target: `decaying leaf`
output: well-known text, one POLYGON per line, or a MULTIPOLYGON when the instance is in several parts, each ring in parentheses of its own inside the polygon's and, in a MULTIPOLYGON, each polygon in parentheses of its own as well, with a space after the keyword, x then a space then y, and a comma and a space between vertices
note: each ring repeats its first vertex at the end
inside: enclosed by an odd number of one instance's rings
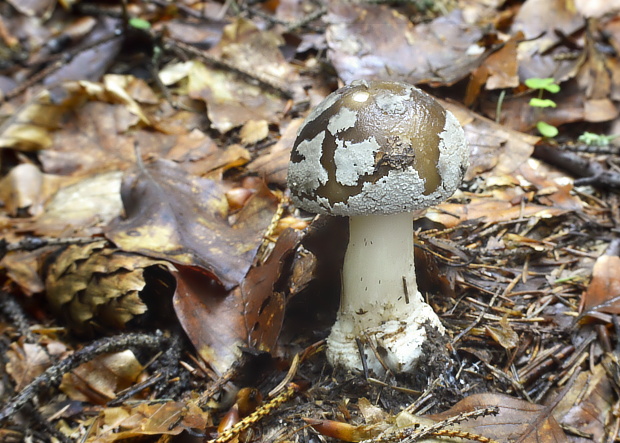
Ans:
POLYGON ((14 342, 10 346, 5 355, 8 361, 5 367, 6 371, 11 377, 15 385, 15 389, 18 391, 22 389, 38 376, 46 370, 52 363, 50 358, 49 351, 39 344, 14 342))
POLYGON ((60 388, 67 396, 73 400, 87 402, 95 404, 104 404, 115 398, 116 394, 125 389, 146 376, 144 369, 131 350, 97 356, 63 376, 60 388))
POLYGON ((479 408, 498 407, 500 412, 496 415, 489 415, 468 420, 462 424, 474 433, 503 442, 516 441, 523 443, 554 443, 568 441, 566 436, 548 409, 540 405, 529 403, 523 400, 501 394, 476 394, 465 398, 443 413, 424 416, 436 421, 443 420, 461 413, 471 412, 479 408))
POLYGON ((241 142, 245 145, 253 144, 266 138, 269 132, 268 123, 266 120, 248 120, 242 127, 239 134, 241 138, 241 142))
POLYGON ((37 215, 42 209, 42 200, 44 176, 37 167, 29 163, 25 163, 17 166, 10 171, 0 182, 0 197, 10 215, 14 216, 21 212, 22 214, 37 215))
POLYGON ((428 83, 452 84, 468 75, 480 62, 484 57, 485 49, 477 45, 482 35, 481 29, 465 22, 461 11, 456 10, 427 24, 413 25, 407 17, 384 5, 365 5, 352 2, 330 2, 328 21, 327 39, 330 50, 330 58, 341 79, 348 83, 356 79, 388 79, 406 81, 413 84, 428 83))
POLYGON ((486 327, 486 332, 498 343, 505 349, 511 349, 515 348, 518 344, 519 338, 517 334, 511 326, 506 316, 503 316, 498 325, 499 326, 490 325, 486 327))
MULTIPOLYGON (((159 266, 169 270, 173 269, 169 263, 132 253, 124 252, 106 245, 106 240, 84 245, 71 245, 57 255, 47 271, 46 283, 46 296, 54 313, 64 320, 78 333, 89 334, 95 329, 104 328, 122 329, 133 318, 146 312, 147 308, 145 301, 140 298, 140 293, 146 286, 144 274, 146 268, 159 266)), ((160 300, 161 304, 171 304, 169 300, 160 300)))
MULTIPOLYGON (((610 381, 610 377, 603 364, 598 364, 590 371, 584 371, 579 374, 568 392, 560 401, 552 413, 558 422, 569 426, 592 436, 592 441, 605 441, 606 428, 610 421, 609 417, 616 401, 616 395, 610 381)), ((606 356, 603 361, 608 364, 613 357, 606 356)))
POLYGON ((385 430, 386 426, 368 425, 359 425, 357 426, 342 422, 331 420, 321 420, 305 418, 304 420, 318 432, 324 436, 333 438, 347 442, 357 442, 377 437, 385 430))
POLYGON ((594 312, 599 312, 611 314, 620 314, 620 257, 616 256, 602 255, 597 259, 592 272, 592 280, 582 300, 582 312, 586 314, 594 312))
POLYGON ((248 170, 260 173, 270 183, 275 183, 281 185, 285 185, 290 156, 290 152, 296 138, 297 132, 304 119, 296 119, 291 121, 284 131, 277 143, 272 146, 262 155, 251 162, 248 166, 248 170))
POLYGON ((126 217, 113 222, 106 231, 106 236, 123 250, 143 254, 151 257, 169 260, 184 265, 201 267, 213 275, 228 289, 240 284, 254 260, 255 254, 262 241, 263 234, 272 221, 279 200, 263 185, 235 215, 234 220, 230 220, 229 209, 225 194, 227 187, 223 182, 189 176, 185 170, 171 161, 157 160, 129 174, 125 179, 121 191, 126 217))
MULTIPOLYGON (((265 120, 269 122, 276 122, 276 116, 284 109, 285 99, 259 86, 251 84, 232 70, 225 71, 211 68, 196 62, 189 74, 189 94, 192 98, 204 100, 207 106, 208 114, 214 128, 223 133, 250 120, 265 120)), ((269 31, 261 31, 252 23, 242 18, 225 27, 223 39, 209 52, 245 73, 251 73, 270 85, 285 90, 290 87, 297 75, 285 61, 278 47, 283 43, 280 36, 269 31)))
POLYGON ((453 112, 463 126, 471 149, 470 164, 464 180, 469 180, 483 173, 488 174, 492 172, 496 174, 504 174, 513 172, 530 157, 534 149, 534 146, 541 138, 516 131, 496 123, 459 105, 449 102, 441 102, 446 108, 453 112))
POLYGON ((44 212, 28 227, 39 235, 64 237, 69 236, 86 236, 101 233, 104 226, 122 213, 122 206, 120 191, 122 172, 113 171, 84 178, 76 183, 68 184, 57 191, 45 206, 44 212))
POLYGON ((281 275, 283 263, 299 241, 300 234, 293 230, 288 230, 280 236, 272 252, 264 264, 252 268, 240 286, 227 293, 208 276, 188 267, 180 267, 177 277, 177 290, 174 297, 174 307, 180 322, 200 355, 217 373, 224 373, 241 355, 240 347, 269 351, 274 347, 282 325, 284 310, 284 295, 276 290, 275 286, 281 275))
POLYGON ((88 441, 104 443, 122 441, 132 438, 159 435, 178 435, 189 429, 204 430, 211 422, 210 412, 206 412, 201 409, 193 402, 186 403, 182 402, 166 401, 168 402, 143 403, 133 406, 110 407, 105 409, 99 418, 101 429, 99 435, 92 436, 88 441))

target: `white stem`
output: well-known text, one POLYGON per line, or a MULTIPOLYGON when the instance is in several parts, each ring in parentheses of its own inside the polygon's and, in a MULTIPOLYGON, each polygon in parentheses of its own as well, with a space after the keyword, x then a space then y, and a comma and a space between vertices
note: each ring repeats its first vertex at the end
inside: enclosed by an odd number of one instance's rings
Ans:
MULTIPOLYGON (((382 320, 393 320, 398 312, 413 311, 418 301, 414 262, 413 222, 411 213, 390 215, 375 215, 350 217, 350 239, 343 266, 343 287, 341 299, 341 310, 346 312, 371 311, 373 316, 378 313, 387 314, 387 318, 375 316, 376 320, 372 326, 378 326, 382 320)), ((370 326, 364 320, 364 315, 360 315, 358 323, 364 326, 360 329, 356 328, 356 334, 370 326)))
POLYGON ((362 367, 360 355, 355 339, 359 338, 365 344, 363 349, 368 366, 377 375, 383 373, 383 367, 376 356, 375 351, 381 355, 381 360, 391 369, 397 372, 408 372, 415 368, 419 359, 423 356, 422 347, 427 340, 426 327, 432 327, 442 334, 444 330, 439 319, 417 290, 414 263, 413 228, 411 214, 358 216, 350 218, 350 239, 345 258, 343 270, 343 286, 339 313, 328 340, 327 355, 332 364, 345 367, 358 372, 362 367), (372 346, 368 346, 368 340, 372 340, 372 346))

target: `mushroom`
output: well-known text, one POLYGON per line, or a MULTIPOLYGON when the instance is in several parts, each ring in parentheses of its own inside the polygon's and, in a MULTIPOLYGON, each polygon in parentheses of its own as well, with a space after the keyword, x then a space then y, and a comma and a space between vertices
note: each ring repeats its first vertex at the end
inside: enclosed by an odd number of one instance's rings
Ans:
POLYGON ((293 203, 299 208, 315 213, 349 217, 349 242, 343 264, 341 302, 337 318, 327 341, 327 357, 332 364, 356 371, 363 367, 357 342, 361 343, 369 369, 380 375, 385 369, 381 361, 394 372, 410 372, 417 366, 431 330, 444 334, 444 328, 435 312, 424 300, 417 288, 414 264, 413 211, 431 206, 450 197, 457 189, 468 166, 469 151, 463 130, 456 118, 429 95, 406 83, 382 81, 356 81, 331 94, 312 111, 301 126, 292 150, 288 173, 288 183, 293 203))

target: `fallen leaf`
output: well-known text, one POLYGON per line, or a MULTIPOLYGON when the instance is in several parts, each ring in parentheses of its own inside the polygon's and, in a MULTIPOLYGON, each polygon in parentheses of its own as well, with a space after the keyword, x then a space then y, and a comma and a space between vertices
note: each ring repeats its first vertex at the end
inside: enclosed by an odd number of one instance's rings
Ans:
POLYGON ((583 297, 581 311, 585 316, 592 312, 601 312, 611 314, 620 314, 620 256, 601 255, 595 262, 592 272, 592 279, 583 297))
POLYGON ((249 170, 261 174, 268 183, 274 183, 285 186, 286 182, 291 149, 297 136, 297 132, 304 119, 294 119, 288 124, 280 138, 274 145, 269 148, 247 166, 249 170))
POLYGON ((545 406, 529 403, 523 400, 501 394, 474 394, 460 401, 446 412, 425 416, 435 421, 444 420, 462 413, 471 412, 479 408, 496 407, 500 410, 497 415, 489 415, 465 421, 463 425, 477 434, 503 442, 514 441, 521 443, 553 443, 569 441, 561 428, 545 406))
POLYGON ((70 183, 60 188, 46 204, 42 214, 27 227, 39 235, 53 237, 81 236, 85 237, 96 234, 100 234, 105 226, 122 213, 122 204, 120 194, 122 172, 114 171, 87 177, 75 183, 70 183))
POLYGON ((273 88, 267 88, 251 84, 232 69, 226 71, 206 66, 198 62, 194 62, 188 76, 189 81, 188 88, 190 97, 204 101, 213 128, 223 133, 250 120, 263 120, 276 123, 278 115, 284 110, 286 99, 274 93, 272 89, 288 90, 295 82, 298 75, 284 59, 279 47, 283 42, 281 36, 269 31, 261 31, 251 22, 244 19, 239 19, 225 27, 221 42, 209 51, 211 55, 226 62, 242 72, 251 74, 273 88))
MULTIPOLYGON (((610 382, 609 376, 602 364, 598 364, 589 371, 584 371, 579 374, 568 392, 560 401, 554 409, 553 414, 555 418, 559 423, 567 425, 592 435, 591 441, 605 441, 605 429, 613 413, 612 411, 616 398, 615 390, 610 382)), ((604 362, 609 364, 614 358, 605 355, 604 362)))
POLYGON ((105 443, 120 441, 138 437, 162 435, 178 435, 189 429, 196 429, 203 430, 212 423, 210 412, 201 410, 194 402, 184 402, 166 401, 168 402, 142 403, 134 406, 108 407, 103 410, 101 417, 105 424, 102 431, 96 436, 87 441, 105 443))
POLYGON ((164 160, 156 160, 126 175, 121 191, 126 217, 109 224, 105 235, 123 250, 143 254, 154 258, 165 259, 184 265, 202 267, 214 276, 228 289, 240 284, 254 260, 255 254, 262 241, 263 236, 276 211, 278 199, 263 185, 235 215, 234 221, 229 220, 229 209, 225 194, 228 189, 222 182, 191 176, 184 169, 172 162, 164 160))
POLYGON ((284 310, 284 295, 274 288, 281 275, 283 262, 299 240, 300 235, 297 231, 289 230, 280 236, 270 256, 264 264, 251 268, 242 284, 228 293, 207 275, 189 267, 180 267, 177 276, 177 288, 174 298, 174 307, 180 322, 202 359, 212 367, 218 374, 222 374, 234 364, 241 355, 240 346, 269 352, 274 347, 282 325, 284 310))
POLYGON ((34 165, 29 163, 25 163, 12 168, 10 172, 0 181, 0 198, 3 202, 6 209, 13 216, 20 214, 37 215, 42 211, 43 197, 44 177, 40 170, 34 165))
POLYGON ((470 164, 464 180, 469 180, 482 174, 489 175, 506 174, 512 172, 529 159, 534 149, 535 144, 541 138, 513 130, 505 126, 496 123, 460 105, 449 102, 441 101, 442 105, 452 112, 463 126, 471 149, 470 164))
POLYGON ((499 322, 498 326, 490 325, 486 326, 486 332, 499 344, 505 349, 514 349, 518 345, 519 339, 518 335, 511 326, 508 320, 507 316, 503 316, 499 322))
POLYGON ((138 382, 141 377, 145 378, 144 367, 139 363, 131 349, 126 351, 96 356, 91 360, 79 366, 72 371, 63 375, 60 388, 70 399, 102 405, 115 398, 117 393, 138 382))
POLYGON ((409 19, 392 8, 384 5, 363 5, 352 2, 330 2, 328 18, 327 41, 330 49, 329 57, 339 76, 346 84, 356 79, 374 79, 406 81, 413 84, 424 83, 436 83, 444 85, 450 85, 467 76, 485 58, 485 49, 476 45, 482 36, 482 31, 478 26, 467 23, 460 10, 455 10, 428 23, 422 23, 414 26, 409 19))
POLYGON ((269 132, 268 123, 266 120, 248 120, 242 127, 239 134, 241 138, 241 143, 245 145, 254 144, 264 139, 268 136, 269 132))
POLYGON ((13 380, 16 392, 20 391, 27 385, 44 372, 52 363, 48 352, 44 347, 39 344, 33 343, 23 343, 13 342, 6 352, 6 357, 8 361, 6 364, 6 370, 13 380))

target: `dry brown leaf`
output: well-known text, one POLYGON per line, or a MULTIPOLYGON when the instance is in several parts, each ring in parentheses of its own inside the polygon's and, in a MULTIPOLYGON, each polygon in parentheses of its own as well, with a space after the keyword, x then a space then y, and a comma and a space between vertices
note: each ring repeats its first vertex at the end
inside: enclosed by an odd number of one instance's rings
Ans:
POLYGON ((140 381, 141 377, 146 377, 144 369, 130 349, 125 351, 97 356, 68 373, 63 375, 60 389, 72 400, 87 402, 95 404, 104 404, 115 398, 117 393, 140 381))
POLYGON ((551 77, 562 81, 575 76, 576 68, 581 63, 579 59, 560 57, 555 57, 564 51, 563 45, 556 45, 562 40, 563 36, 569 36, 585 25, 585 19, 576 11, 572 2, 567 2, 563 0, 527 0, 521 7, 515 17, 511 30, 512 35, 519 31, 523 32, 525 40, 519 44, 519 71, 521 80, 534 77, 543 78, 551 77), (556 29, 562 33, 552 32, 556 29))
POLYGON ((42 208, 43 188, 44 177, 39 168, 30 163, 26 163, 14 167, 0 182, 0 198, 9 214, 13 216, 20 214, 23 215, 36 215, 41 212, 42 208))
POLYGON ((43 90, 17 109, 12 103, 5 103, 2 108, 2 114, 7 117, 0 126, 0 148, 8 147, 26 151, 35 151, 47 148, 52 145, 52 130, 58 128, 65 113, 76 104, 74 94, 62 94, 58 97, 48 90, 43 90))
POLYGON ((477 434, 503 442, 514 441, 521 443, 555 443, 568 441, 563 431, 549 411, 543 406, 526 402, 526 401, 505 395, 499 394, 476 394, 465 398, 443 413, 424 416, 436 421, 444 420, 459 414, 473 411, 480 408, 493 407, 499 408, 499 414, 481 417, 465 421, 462 425, 477 434))
POLYGON ((159 435, 179 435, 187 429, 204 429, 212 423, 210 413, 201 409, 193 402, 188 403, 170 401, 162 403, 158 402, 153 404, 141 403, 133 407, 123 406, 114 408, 110 407, 104 409, 101 418, 105 425, 101 427, 101 431, 87 440, 89 442, 106 443, 120 441, 126 441, 132 438, 159 435), (172 423, 176 425, 171 427, 172 423))
MULTIPOLYGON (((18 120, 6 128, 9 133, 20 130, 20 122, 26 120, 30 128, 37 124, 36 128, 43 138, 39 140, 33 140, 28 144, 16 142, 18 147, 34 149, 48 148, 39 155, 44 171, 61 175, 78 174, 124 169, 136 162, 134 145, 137 143, 142 154, 166 154, 175 143, 176 136, 141 129, 151 124, 151 120, 139 103, 132 97, 131 93, 146 97, 146 91, 136 92, 145 86, 136 86, 137 80, 130 76, 106 75, 101 83, 85 81, 66 83, 42 94, 37 103, 31 105, 10 120, 18 120), (54 106, 44 104, 53 100, 54 106), (47 120, 42 120, 41 114, 47 120)), ((11 142, 0 135, 0 145, 11 142)))
POLYGON ((427 83, 452 84, 465 77, 479 64, 484 57, 485 49, 477 45, 482 35, 481 29, 466 22, 460 10, 455 10, 430 22, 414 26, 409 19, 392 8, 382 5, 363 5, 353 2, 330 2, 328 19, 327 39, 330 50, 330 59, 341 79, 348 83, 356 79, 386 79, 406 81, 410 83, 427 83))
POLYGON ((299 128, 303 122, 303 119, 294 119, 288 125, 277 143, 270 147, 248 165, 248 170, 259 173, 264 177, 267 182, 281 185, 285 185, 287 176, 288 166, 290 159, 290 152, 293 145, 299 128))
POLYGON ((563 214, 567 212, 565 209, 550 207, 542 205, 529 203, 522 205, 491 196, 479 198, 472 198, 468 204, 443 203, 427 210, 425 216, 431 220, 440 223, 446 227, 454 227, 468 220, 478 220, 483 223, 490 222, 499 222, 532 217, 547 218, 563 214))
MULTIPOLYGON (((558 422, 592 435, 591 441, 605 441, 606 426, 610 421, 613 406, 616 401, 616 395, 604 366, 598 363, 591 371, 584 371, 579 374, 568 392, 560 401, 552 413, 558 422)), ((606 363, 610 362, 614 359, 608 355, 602 360, 606 363)))
POLYGON ((483 61, 481 65, 472 72, 467 88, 464 104, 470 106, 475 103, 483 86, 490 90, 510 88, 515 88, 519 85, 517 51, 517 43, 524 38, 522 32, 517 32, 514 36, 510 37, 507 41, 502 43, 500 47, 497 51, 492 53, 483 61))
POLYGON ((45 348, 39 344, 33 343, 21 343, 13 342, 5 353, 8 360, 6 364, 6 371, 14 381, 16 393, 20 391, 27 385, 44 372, 51 364, 49 352, 45 348))
MULTIPOLYGON (((212 127, 223 133, 250 120, 265 120, 269 122, 277 122, 279 114, 283 112, 286 100, 262 88, 242 79, 235 72, 213 69, 195 61, 189 73, 188 96, 205 101, 212 127)), ((298 75, 285 60, 279 48, 283 41, 279 35, 269 31, 261 31, 251 22, 244 19, 239 19, 224 28, 224 34, 220 43, 208 52, 213 55, 238 68, 243 72, 250 73, 258 78, 283 90, 287 90, 296 82, 298 75)))
POLYGON ((484 61, 484 65, 487 67, 489 75, 486 85, 487 89, 491 90, 495 89, 516 88, 519 84, 518 69, 517 48, 518 42, 523 39, 523 34, 517 31, 509 40, 505 42, 501 49, 493 53, 484 61))
POLYGON ((490 336, 499 344, 505 349, 513 349, 517 346, 519 341, 519 337, 514 330, 510 325, 506 316, 501 318, 498 326, 494 326, 490 325, 486 326, 486 333, 490 336))
POLYGON ((470 164, 465 179, 469 180, 482 174, 489 175, 506 174, 514 171, 530 157, 534 149, 534 145, 541 138, 515 131, 505 126, 500 125, 460 105, 454 103, 442 101, 442 105, 453 112, 465 129, 467 139, 471 147, 470 164))
POLYGON ((239 134, 241 138, 241 143, 245 145, 254 144, 264 139, 268 136, 269 132, 268 123, 266 120, 248 120, 242 127, 239 134))
POLYGON ((122 172, 114 171, 88 177, 59 189, 47 203, 42 214, 27 227, 39 235, 54 237, 79 236, 88 236, 101 233, 103 228, 122 213, 122 204, 120 196, 120 191, 122 172))
POLYGON ((559 172, 553 168, 535 159, 530 159, 518 167, 516 176, 518 177, 519 183, 523 186, 530 184, 536 188, 536 196, 540 202, 549 206, 561 209, 575 211, 579 211, 583 209, 584 205, 583 201, 571 193, 573 188, 572 181, 563 173, 559 172))
POLYGON ((219 374, 225 372, 241 355, 240 347, 247 347, 263 351, 271 351, 279 335, 284 315, 284 298, 282 293, 276 291, 275 285, 281 275, 283 262, 299 241, 300 235, 298 231, 288 230, 280 236, 270 256, 264 264, 252 268, 241 285, 228 294, 219 286, 214 284, 211 278, 193 269, 180 267, 177 277, 177 288, 174 298, 174 307, 180 322, 202 359, 206 362, 219 374))
POLYGON ((2 259, 1 264, 7 275, 12 282, 18 285, 25 294, 30 296, 37 293, 41 293, 45 290, 44 278, 42 275, 42 269, 46 259, 49 255, 56 252, 56 247, 50 246, 36 249, 32 251, 25 251, 21 250, 9 251, 2 259))
POLYGON ((353 425, 343 422, 338 421, 321 419, 322 420, 304 418, 304 421, 322 435, 347 442, 357 442, 370 439, 379 436, 386 426, 366 425, 353 425))
POLYGON ((602 255, 596 261, 592 273, 592 279, 582 299, 582 307, 581 311, 586 314, 590 312, 601 312, 611 314, 620 314, 620 257, 616 256, 602 255))
POLYGON ((184 169, 172 162, 164 160, 157 160, 126 176, 122 189, 122 195, 126 216, 109 225, 105 235, 123 250, 140 253, 151 257, 165 259, 185 265, 202 267, 217 278, 228 290, 242 281, 251 265, 266 229, 270 224, 278 206, 278 200, 264 184, 236 214, 233 221, 229 220, 230 214, 225 192, 229 189, 222 182, 189 176, 184 169))

